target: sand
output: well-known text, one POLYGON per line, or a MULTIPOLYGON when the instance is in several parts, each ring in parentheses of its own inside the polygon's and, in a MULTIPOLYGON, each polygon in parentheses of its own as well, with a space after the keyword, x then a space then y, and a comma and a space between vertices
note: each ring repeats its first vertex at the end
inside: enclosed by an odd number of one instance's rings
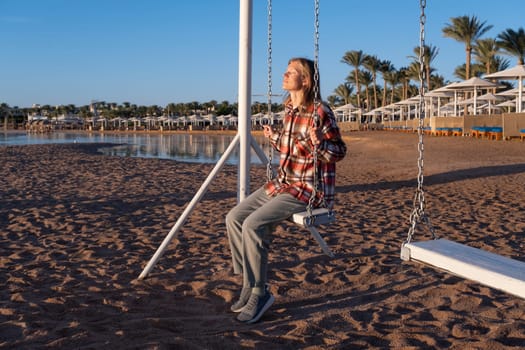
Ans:
MULTIPOLYGON (((337 223, 320 230, 336 256, 332 259, 324 255, 307 231, 287 222, 277 228, 271 247, 269 281, 276 301, 259 323, 252 325, 239 324, 228 308, 239 292, 241 280, 232 274, 224 221, 225 214, 236 202, 236 167, 226 165, 146 280, 136 279, 211 170, 214 164, 190 164, 167 160, 112 157, 97 153, 98 144, 68 144, 0 147, 0 286, 0 349, 429 349, 525 349, 525 300, 417 263, 400 261, 399 248, 406 237, 416 182, 417 135, 391 132, 359 132, 347 134, 348 156, 338 164, 337 195, 337 223)), ((425 139, 425 188, 427 212, 439 236, 525 262, 525 239, 525 143, 518 141, 493 141, 456 137, 429 137, 425 139)), ((264 167, 252 169, 252 188, 258 187, 266 177, 264 167)), ((420 226, 414 240, 430 239, 429 231, 420 226)))

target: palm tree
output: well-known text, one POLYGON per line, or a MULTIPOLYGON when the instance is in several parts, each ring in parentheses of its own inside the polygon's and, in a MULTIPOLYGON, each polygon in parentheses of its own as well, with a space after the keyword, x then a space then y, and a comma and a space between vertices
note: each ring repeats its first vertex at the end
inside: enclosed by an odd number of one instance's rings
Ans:
POLYGON ((237 105, 235 104, 230 104, 226 99, 218 104, 216 114, 218 115, 222 115, 233 114, 235 113, 237 109, 237 105))
POLYGON ((193 114, 197 114, 198 111, 203 108, 202 107, 201 104, 197 101, 193 101, 187 104, 189 110, 193 110, 193 114))
MULTIPOLYGON (((400 99, 403 100, 407 99, 409 94, 410 86, 410 81, 411 79, 409 69, 408 67, 401 67, 397 73, 397 77, 398 81, 402 84, 402 90, 400 95, 400 99)), ((417 95, 417 92, 416 94, 413 95, 417 95)), ((392 97, 393 99, 393 94, 392 97)))
POLYGON ((379 71, 381 72, 383 79, 384 87, 383 85, 383 90, 382 107, 386 106, 386 102, 387 98, 386 99, 387 87, 387 80, 384 75, 387 75, 395 71, 395 69, 393 65, 390 61, 386 60, 382 60, 380 66, 379 71))
POLYGON ((329 95, 327 98, 327 100, 330 106, 335 107, 333 106, 338 106, 341 100, 337 95, 329 95))
POLYGON ((171 116, 176 112, 177 108, 178 107, 174 104, 176 103, 168 103, 165 108, 167 111, 167 116, 171 116))
POLYGON ((446 85, 444 76, 436 74, 433 74, 431 78, 431 83, 433 87, 433 89, 436 89, 442 87, 446 85))
POLYGON ((360 95, 359 74, 359 68, 364 64, 365 55, 362 50, 355 50, 353 51, 349 51, 345 53, 341 62, 346 63, 354 68, 353 75, 354 75, 353 80, 356 85, 357 107, 361 107, 360 95))
MULTIPOLYGON (((485 68, 486 67, 482 64, 478 63, 473 63, 470 70, 471 72, 471 77, 480 77, 484 74, 485 68)), ((462 80, 467 80, 466 75, 466 66, 467 65, 463 64, 461 65, 456 67, 454 71, 454 76, 462 80)))
MULTIPOLYGON (((396 85, 399 84, 400 80, 400 73, 397 71, 393 70, 391 71, 383 73, 383 77, 384 81, 389 83, 391 87, 391 94, 390 103, 394 103, 394 93, 396 85)), ((383 101, 383 105, 387 105, 385 101, 383 101)))
POLYGON ((525 47, 525 32, 523 28, 519 28, 517 32, 511 29, 508 29, 501 33, 497 37, 498 41, 497 42, 500 48, 509 55, 517 57, 518 61, 518 65, 524 65, 525 47))
POLYGON ((477 62, 485 67, 485 74, 490 74, 495 61, 499 52, 499 47, 495 39, 491 38, 487 38, 485 39, 478 39, 473 49, 473 54, 477 62))
POLYGON ((420 77, 420 63, 417 61, 413 61, 408 67, 406 71, 406 77, 410 80, 412 80, 416 82, 419 87, 420 77))
POLYGON ((369 70, 372 76, 372 85, 374 97, 374 109, 378 107, 377 84, 376 86, 377 76, 377 72, 380 70, 382 61, 376 56, 374 55, 367 55, 364 60, 363 65, 365 68, 369 70))
POLYGON ((504 70, 510 67, 510 61, 500 56, 496 56, 493 62, 492 61, 491 70, 493 72, 495 72, 504 70))
POLYGON ((211 106, 212 111, 215 111, 217 107, 218 102, 215 100, 211 100, 207 103, 211 106))
POLYGON ((3 102, 0 106, 0 117, 3 116, 4 116, 4 130, 7 130, 8 122, 8 118, 9 112, 8 114, 9 109, 10 109, 8 104, 4 103, 3 102))
POLYGON ((370 72, 366 71, 361 71, 359 75, 359 79, 360 83, 364 86, 365 90, 365 94, 366 100, 365 99, 366 105, 366 109, 368 112, 371 108, 370 98, 369 91, 369 87, 373 82, 372 74, 370 72))
POLYGON ((175 106, 174 110, 177 115, 179 116, 183 116, 188 114, 188 108, 186 104, 184 103, 177 103, 175 106))
POLYGON ((490 25, 486 25, 486 22, 480 22, 476 16, 469 17, 465 15, 466 16, 455 17, 451 18, 452 24, 448 24, 442 30, 444 36, 449 37, 465 44, 466 58, 466 79, 470 78, 471 55, 473 43, 494 26, 490 25))
MULTIPOLYGON (((429 90, 432 90, 431 83, 431 74, 433 70, 431 67, 432 62, 437 56, 440 50, 436 47, 431 45, 424 45, 423 55, 422 60, 425 71, 426 79, 426 83, 429 90)), ((415 56, 408 56, 414 59, 418 64, 419 68, 419 62, 420 46, 414 48, 413 52, 414 52, 415 56)))
POLYGON ((343 83, 345 84, 340 84, 334 91, 335 95, 338 97, 346 104, 350 103, 351 96, 353 91, 353 86, 349 83, 343 83))

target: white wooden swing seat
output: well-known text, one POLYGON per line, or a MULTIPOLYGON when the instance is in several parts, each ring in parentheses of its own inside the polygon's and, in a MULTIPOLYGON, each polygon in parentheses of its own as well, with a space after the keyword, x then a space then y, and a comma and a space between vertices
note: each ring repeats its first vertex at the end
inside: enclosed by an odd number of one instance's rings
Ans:
POLYGON ((401 259, 407 261, 412 260, 428 264, 464 278, 472 280, 488 286, 520 297, 525 299, 525 262, 512 259, 493 253, 454 242, 444 239, 436 239, 427 241, 404 243, 401 249, 401 259))
POLYGON ((307 211, 296 213, 291 217, 291 221, 300 226, 307 228, 318 243, 325 254, 332 258, 335 256, 326 243, 316 228, 316 226, 329 224, 335 222, 335 217, 334 212, 326 208, 316 208, 318 209, 313 209, 311 213, 307 211))

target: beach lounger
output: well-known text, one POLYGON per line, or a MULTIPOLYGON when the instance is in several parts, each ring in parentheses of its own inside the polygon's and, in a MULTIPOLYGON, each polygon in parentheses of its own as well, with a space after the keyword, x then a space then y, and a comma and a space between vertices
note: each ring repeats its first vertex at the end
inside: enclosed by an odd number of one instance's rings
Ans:
POLYGON ((492 140, 502 140, 503 138, 503 128, 501 127, 493 127, 488 129, 488 138, 492 140))
POLYGON ((461 128, 452 128, 452 135, 455 136, 462 136, 463 134, 463 129, 461 128))

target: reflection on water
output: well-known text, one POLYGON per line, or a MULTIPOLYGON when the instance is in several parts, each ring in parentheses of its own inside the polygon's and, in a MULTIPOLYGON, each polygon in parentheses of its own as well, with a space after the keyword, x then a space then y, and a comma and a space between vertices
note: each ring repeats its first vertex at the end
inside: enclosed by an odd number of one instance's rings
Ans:
MULTIPOLYGON (((113 147, 100 149, 104 154, 108 155, 153 158, 173 159, 180 161, 204 163, 216 163, 235 137, 232 135, 186 134, 100 134, 55 132, 47 134, 30 134, 22 132, 20 133, 0 133, 0 145, 19 145, 61 143, 111 143, 120 144, 113 147)), ((238 164, 239 152, 237 148, 226 162, 230 164, 238 164)), ((256 140, 267 154, 268 146, 262 136, 255 136, 256 140)), ((260 160, 252 150, 251 159, 253 164, 261 164, 260 160)))

